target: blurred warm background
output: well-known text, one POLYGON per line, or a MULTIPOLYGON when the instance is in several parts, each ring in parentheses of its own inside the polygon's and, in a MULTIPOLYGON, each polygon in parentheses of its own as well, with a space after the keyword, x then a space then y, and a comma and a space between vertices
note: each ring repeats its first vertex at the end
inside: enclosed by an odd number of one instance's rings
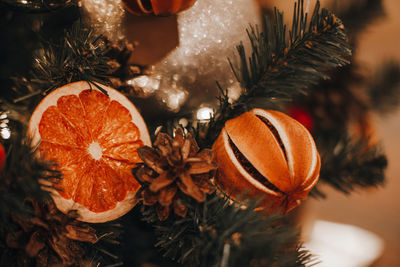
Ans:
MULTIPOLYGON (((329 196, 327 200, 313 203, 317 218, 349 224, 356 225, 373 232, 384 239, 385 245, 383 255, 374 266, 381 267, 400 266, 400 172, 400 141, 399 137, 400 129, 400 110, 385 117, 376 117, 376 130, 383 141, 383 146, 389 160, 389 166, 386 173, 387 179, 386 186, 377 190, 363 191, 346 196, 333 190, 325 189, 329 196)), ((386 59, 394 58, 400 61, 400 18, 399 14, 400 8, 400 0, 385 0, 384 5, 386 12, 386 17, 371 25, 362 33, 359 45, 358 60, 367 72, 386 59)))
MULTIPOLYGON (((323 189, 328 195, 327 200, 311 200, 309 204, 309 216, 318 219, 354 225, 375 233, 384 240, 384 246, 383 255, 372 265, 377 267, 400 266, 400 166, 398 162, 400 158, 400 110, 384 117, 375 117, 376 130, 383 142, 383 146, 389 160, 389 166, 387 170, 387 182, 384 188, 358 191, 348 196, 327 187, 323 189)), ((362 32, 358 47, 357 60, 365 72, 371 71, 386 59, 393 59, 400 60, 400 18, 399 14, 400 8, 400 0, 385 0, 384 5, 386 16, 369 26, 362 32)), ((286 10, 291 6, 293 1, 273 1, 273 5, 277 5, 286 10)), ((329 1, 321 1, 325 4, 329 1)))

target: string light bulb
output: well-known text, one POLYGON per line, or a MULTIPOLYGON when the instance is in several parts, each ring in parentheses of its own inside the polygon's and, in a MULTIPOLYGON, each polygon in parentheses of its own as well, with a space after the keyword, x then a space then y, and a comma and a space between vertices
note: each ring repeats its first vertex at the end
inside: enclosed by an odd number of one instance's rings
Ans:
POLYGON ((202 123, 206 123, 206 122, 210 121, 210 119, 214 116, 214 112, 212 108, 208 107, 202 107, 198 109, 196 113, 197 120, 202 123))

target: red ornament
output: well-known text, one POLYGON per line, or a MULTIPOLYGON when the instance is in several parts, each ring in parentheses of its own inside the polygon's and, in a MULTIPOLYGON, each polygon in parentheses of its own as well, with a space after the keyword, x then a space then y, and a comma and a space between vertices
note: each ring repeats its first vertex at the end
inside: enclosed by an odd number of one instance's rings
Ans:
POLYGON ((148 15, 152 14, 157 15, 169 15, 176 14, 189 8, 193 6, 196 0, 121 0, 126 9, 133 14, 138 15, 148 15))
POLYGON ((297 106, 292 106, 288 108, 288 115, 289 115, 296 120, 302 124, 311 132, 313 131, 314 127, 314 125, 312 117, 308 110, 305 109, 305 108, 297 106))
POLYGON ((2 171, 5 165, 6 159, 5 149, 4 148, 2 144, 0 142, 0 171, 2 171))

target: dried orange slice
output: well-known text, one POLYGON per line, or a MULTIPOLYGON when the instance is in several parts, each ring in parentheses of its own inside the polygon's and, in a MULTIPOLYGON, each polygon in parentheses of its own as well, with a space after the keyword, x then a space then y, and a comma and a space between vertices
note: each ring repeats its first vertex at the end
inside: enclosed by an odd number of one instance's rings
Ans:
POLYGON ((56 190, 52 191, 52 196, 58 209, 65 213, 71 210, 77 210, 79 214, 79 220, 98 223, 113 220, 125 214, 135 205, 134 196, 140 186, 131 174, 131 170, 140 160, 136 150, 143 145, 151 145, 150 138, 145 124, 141 116, 133 104, 124 96, 114 89, 100 85, 108 94, 108 96, 87 83, 82 81, 69 84, 55 90, 44 98, 34 111, 29 123, 29 132, 32 136, 33 142, 40 145, 39 153, 49 160, 54 160, 58 165, 63 177, 56 190))

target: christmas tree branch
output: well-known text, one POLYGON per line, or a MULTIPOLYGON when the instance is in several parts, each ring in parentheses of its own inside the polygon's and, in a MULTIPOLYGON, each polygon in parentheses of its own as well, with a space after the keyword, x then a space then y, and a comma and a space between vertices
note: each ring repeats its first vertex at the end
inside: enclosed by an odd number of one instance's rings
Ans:
POLYGON ((328 143, 321 145, 324 149, 321 153, 322 164, 321 165, 320 180, 332 186, 342 192, 349 194, 359 188, 371 187, 376 186, 380 186, 384 184, 384 171, 387 166, 387 159, 381 152, 378 145, 368 144, 368 140, 354 140, 346 136, 340 135, 335 138, 331 137, 328 143))
MULTIPOLYGON (((2 221, 2 225, 10 229, 13 227, 8 226, 10 214, 17 214, 21 216, 30 216, 32 211, 24 205, 24 201, 28 196, 37 199, 48 199, 48 193, 42 190, 38 181, 40 179, 48 181, 52 181, 61 179, 61 173, 55 170, 55 166, 53 163, 44 161, 36 156, 37 148, 31 147, 31 141, 22 137, 27 133, 22 126, 19 134, 12 134, 6 149, 6 159, 7 163, 0 174, 0 217, 2 221)), ((19 123, 11 121, 7 118, 8 123, 17 125, 19 123)))
POLYGON ((309 22, 308 15, 303 9, 303 0, 297 6, 296 2, 292 25, 286 34, 287 27, 283 21, 283 14, 276 10, 273 22, 265 21, 266 33, 260 33, 257 28, 251 28, 248 34, 252 44, 252 54, 248 60, 243 45, 238 45, 238 50, 241 64, 239 68, 234 68, 237 77, 246 90, 246 95, 251 97, 258 96, 270 98, 277 97, 292 97, 298 94, 303 94, 310 86, 314 85, 322 79, 329 79, 327 72, 335 68, 349 63, 348 59, 351 53, 343 25, 337 17, 326 9, 321 9, 318 1, 309 22))
POLYGON ((309 253, 298 246, 298 233, 285 217, 277 216, 265 217, 253 211, 256 206, 254 202, 245 209, 230 204, 228 198, 213 194, 203 203, 199 203, 187 197, 185 204, 188 208, 187 218, 171 217, 166 221, 160 222, 153 207, 143 207, 143 215, 145 220, 153 225, 158 239, 156 246, 160 248, 164 255, 176 260, 185 266, 290 266, 302 266, 311 260, 309 253))
POLYGON ((19 78, 15 79, 16 87, 16 95, 14 99, 14 103, 24 102, 33 98, 40 98, 47 94, 54 89, 71 82, 84 80, 90 82, 107 83, 111 66, 107 63, 111 60, 105 55, 109 50, 103 37, 95 35, 93 31, 83 26, 80 21, 76 21, 70 30, 65 31, 65 35, 62 40, 56 43, 46 42, 43 43, 43 48, 38 51, 34 56, 34 65, 29 78, 19 78))
POLYGON ((282 101, 289 100, 300 94, 304 94, 313 86, 323 79, 329 79, 329 72, 337 67, 349 64, 349 59, 351 52, 344 29, 343 25, 337 17, 326 9, 320 9, 319 0, 309 21, 308 14, 304 12, 302 0, 299 4, 295 3, 295 9, 291 28, 287 31, 288 26, 283 23, 283 14, 276 10, 273 21, 265 20, 265 32, 260 32, 258 27, 251 27, 248 33, 252 49, 251 55, 248 59, 243 45, 237 46, 240 62, 239 67, 231 62, 232 69, 245 91, 239 99, 232 104, 227 93, 223 91, 219 98, 220 104, 215 116, 209 125, 209 130, 205 138, 209 144, 213 142, 223 126, 226 120, 234 117, 251 108, 255 105, 262 106, 273 103, 276 98, 282 101))
POLYGON ((34 56, 34 64, 29 78, 21 77, 14 79, 15 84, 13 102, 17 104, 29 104, 33 106, 44 96, 56 88, 75 81, 87 81, 91 87, 95 87, 105 93, 107 92, 94 82, 107 85, 115 84, 116 89, 123 86, 121 80, 127 79, 140 73, 140 69, 127 63, 133 50, 133 46, 126 43, 116 44, 110 43, 107 39, 100 35, 96 35, 93 30, 82 24, 79 20, 74 23, 70 29, 65 31, 63 38, 57 42, 43 40, 42 44, 43 46, 34 56))

